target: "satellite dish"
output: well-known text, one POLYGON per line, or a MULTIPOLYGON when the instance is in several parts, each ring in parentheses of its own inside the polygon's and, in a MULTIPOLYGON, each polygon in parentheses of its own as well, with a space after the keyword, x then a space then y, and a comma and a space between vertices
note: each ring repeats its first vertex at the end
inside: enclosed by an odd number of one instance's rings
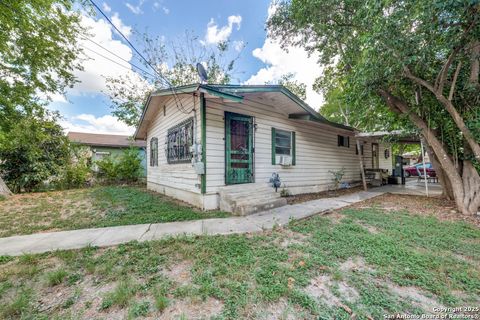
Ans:
POLYGON ((202 83, 206 83, 208 79, 208 76, 206 71, 204 67, 201 63, 197 63, 196 68, 197 68, 197 72, 200 78, 201 82, 202 83))

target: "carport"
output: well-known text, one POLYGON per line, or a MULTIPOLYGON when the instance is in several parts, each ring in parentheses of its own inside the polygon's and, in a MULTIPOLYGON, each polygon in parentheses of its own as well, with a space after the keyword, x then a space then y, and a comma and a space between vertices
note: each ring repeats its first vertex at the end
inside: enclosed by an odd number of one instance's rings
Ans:
MULTIPOLYGON (((423 165, 423 176, 424 184, 420 187, 418 183, 407 182, 405 178, 404 173, 401 155, 394 155, 395 162, 392 174, 392 178, 397 181, 396 185, 389 185, 381 188, 389 189, 391 193, 416 194, 421 194, 427 196, 440 193, 443 191, 438 183, 433 184, 428 181, 427 176, 425 162, 426 149, 423 139, 417 134, 408 133, 402 130, 396 130, 394 131, 360 132, 355 133, 357 148, 360 149, 361 140, 380 139, 388 137, 392 137, 393 143, 404 144, 420 144, 421 148, 421 153, 423 165)), ((367 181, 365 173, 365 167, 363 158, 359 153, 359 161, 361 170, 363 187, 367 191, 367 181)))

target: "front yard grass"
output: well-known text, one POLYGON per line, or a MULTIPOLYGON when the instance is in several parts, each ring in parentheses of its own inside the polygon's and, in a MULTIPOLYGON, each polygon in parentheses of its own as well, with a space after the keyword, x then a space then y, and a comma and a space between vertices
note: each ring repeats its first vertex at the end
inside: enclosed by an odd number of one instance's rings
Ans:
POLYGON ((127 186, 106 186, 87 189, 79 189, 63 191, 23 194, 15 195, 0 202, 0 237, 48 231, 52 231, 135 224, 154 223, 189 220, 228 216, 228 213, 217 211, 202 212, 172 199, 139 187, 127 186))
POLYGON ((360 204, 323 216, 317 216, 266 232, 246 235, 183 237, 143 243, 135 242, 110 248, 89 248, 36 255, 0 258, 0 318, 70 319, 111 318, 216 319, 351 319, 353 314, 359 319, 383 319, 386 313, 432 314, 435 306, 457 307, 462 306, 480 307, 480 231, 476 225, 462 221, 444 220, 442 212, 451 210, 435 199, 426 199, 421 203, 425 210, 420 214, 393 207, 392 203, 405 204, 414 200, 405 196, 387 196, 360 204))

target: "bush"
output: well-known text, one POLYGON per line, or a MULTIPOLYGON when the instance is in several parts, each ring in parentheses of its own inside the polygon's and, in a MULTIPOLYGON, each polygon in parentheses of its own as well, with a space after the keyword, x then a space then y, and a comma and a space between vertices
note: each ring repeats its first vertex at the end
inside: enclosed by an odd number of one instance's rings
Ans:
POLYGON ((47 181, 53 176, 57 175, 59 171, 69 161, 69 143, 67 137, 64 135, 62 127, 56 122, 57 118, 56 114, 46 115, 34 115, 26 116, 18 121, 12 129, 6 133, 0 135, 0 172, 2 172, 4 181, 13 192, 29 192, 38 190, 47 181))
POLYGON ((77 188, 86 186, 91 177, 91 163, 90 159, 84 149, 75 145, 71 145, 70 149, 71 157, 69 162, 64 166, 60 170, 56 179, 53 183, 57 189, 64 189, 77 188))
POLYGON ((135 182, 139 180, 142 172, 141 157, 137 148, 130 147, 130 148, 124 150, 122 154, 118 157, 114 157, 110 156, 95 162, 98 167, 99 171, 98 173, 99 177, 104 179, 108 182, 135 182))

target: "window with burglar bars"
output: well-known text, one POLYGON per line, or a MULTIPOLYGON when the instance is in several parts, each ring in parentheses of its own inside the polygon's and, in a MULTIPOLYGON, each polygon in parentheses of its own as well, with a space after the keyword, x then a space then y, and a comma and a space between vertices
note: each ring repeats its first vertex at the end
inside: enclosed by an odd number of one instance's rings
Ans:
POLYGON ((174 127, 169 129, 167 135, 166 144, 166 154, 168 164, 179 163, 186 163, 191 161, 192 155, 190 148, 193 144, 193 118, 189 118, 174 127))

